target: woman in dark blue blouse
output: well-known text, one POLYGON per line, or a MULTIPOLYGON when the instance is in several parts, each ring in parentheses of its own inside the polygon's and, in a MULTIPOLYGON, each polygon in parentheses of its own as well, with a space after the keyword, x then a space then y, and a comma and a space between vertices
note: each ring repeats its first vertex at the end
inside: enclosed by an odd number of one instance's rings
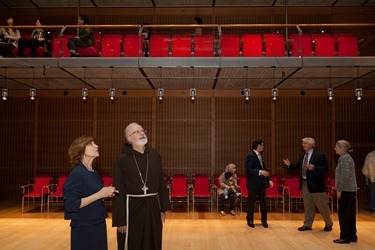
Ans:
POLYGON ((96 145, 92 137, 83 136, 74 140, 68 151, 71 164, 75 166, 68 178, 63 188, 65 213, 65 219, 71 220, 71 250, 95 249, 100 250, 107 249, 107 236, 105 219, 108 215, 104 203, 103 199, 107 197, 113 197, 117 190, 113 187, 104 187, 98 172, 92 166, 94 159, 99 156, 98 145, 96 145))

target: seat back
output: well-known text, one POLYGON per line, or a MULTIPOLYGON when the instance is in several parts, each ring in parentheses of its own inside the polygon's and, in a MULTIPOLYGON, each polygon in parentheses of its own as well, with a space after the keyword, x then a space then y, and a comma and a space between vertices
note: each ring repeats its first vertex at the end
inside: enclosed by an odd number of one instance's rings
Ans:
POLYGON ((358 56, 358 45, 357 38, 355 37, 338 37, 337 40, 337 55, 340 56, 358 56))
POLYGON ((330 186, 332 187, 331 190, 331 195, 336 196, 337 196, 337 192, 335 188, 334 189, 335 185, 335 179, 333 178, 331 179, 330 180, 330 186))
POLYGON ((53 57, 70 57, 70 53, 68 47, 67 48, 68 40, 69 38, 73 38, 76 36, 72 34, 71 35, 67 34, 62 36, 55 36, 53 40, 54 40, 53 47, 53 57))
POLYGON ((315 56, 325 57, 326 56, 335 56, 335 39, 332 37, 319 37, 315 39, 315 56))
POLYGON ((247 179, 247 177, 240 175, 238 181, 238 185, 240 186, 241 190, 241 196, 245 198, 249 197, 248 196, 247 179))
POLYGON ((103 186, 105 187, 112 186, 113 180, 113 178, 111 177, 105 177, 101 180, 103 181, 103 186))
POLYGON ((210 190, 210 181, 207 175, 198 175, 193 178, 194 196, 209 196, 211 195, 210 190))
POLYGON ((61 193, 62 195, 63 187, 67 179, 67 177, 60 177, 59 176, 57 185, 56 189, 56 193, 61 193))
POLYGON ((294 196, 300 196, 301 194, 300 189, 299 178, 286 178, 285 180, 284 178, 285 192, 286 194, 293 197, 294 196))
POLYGON ((183 176, 174 176, 171 180, 171 196, 178 197, 185 197, 188 195, 187 188, 187 176, 185 175, 183 176))
POLYGON ((212 57, 214 56, 214 52, 213 37, 212 35, 195 35, 194 38, 193 48, 195 57, 212 57))
POLYGON ((123 51, 124 57, 136 57, 143 56, 143 53, 144 47, 142 42, 144 38, 134 34, 127 34, 124 36, 123 45, 123 51))
POLYGON ((104 35, 102 39, 101 54, 102 57, 120 57, 122 48, 121 49, 122 45, 123 35, 121 34, 112 34, 110 35, 104 35))
POLYGON ((270 178, 270 181, 273 182, 273 187, 270 187, 270 186, 266 188, 266 196, 273 195, 279 195, 278 189, 277 178, 273 177, 274 178, 270 178))
POLYGON ((240 40, 238 35, 236 34, 222 34, 220 38, 220 52, 219 56, 224 57, 238 57, 240 54, 240 40))
POLYGON ((308 37, 304 37, 300 38, 298 37, 293 39, 292 50, 292 56, 312 56, 312 39, 308 37))
POLYGON ((172 38, 172 57, 190 57, 191 55, 191 48, 192 44, 191 39, 192 41, 191 35, 173 35, 172 38))
POLYGON ((265 34, 264 33, 263 38, 265 41, 265 56, 268 57, 278 57, 285 56, 285 44, 284 37, 280 34, 265 34))
POLYGON ((262 56, 263 52, 263 43, 260 34, 246 34, 242 35, 242 48, 243 56, 251 56, 258 57, 262 56))
POLYGON ((40 195, 49 193, 48 192, 48 189, 42 187, 50 185, 51 179, 52 178, 46 177, 36 177, 35 180, 33 190, 32 192, 35 194, 40 194, 40 195))
POLYGON ((170 36, 168 35, 152 35, 150 39, 150 56, 153 57, 168 57, 170 53, 170 36))

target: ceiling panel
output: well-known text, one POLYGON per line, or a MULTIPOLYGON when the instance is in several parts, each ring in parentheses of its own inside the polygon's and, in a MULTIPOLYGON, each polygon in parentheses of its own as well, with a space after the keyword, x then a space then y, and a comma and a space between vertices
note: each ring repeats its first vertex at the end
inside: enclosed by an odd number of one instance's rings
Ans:
POLYGON ((278 0, 277 2, 276 0, 275 6, 285 6, 285 1, 287 1, 287 5, 290 6, 332 6, 336 0, 278 0))
POLYGON ((336 6, 361 6, 368 1, 364 0, 339 0, 333 5, 336 6))
POLYGON ((99 7, 153 7, 152 0, 94 0, 94 1, 98 8, 99 7))
POLYGON ((213 3, 212 4, 213 0, 154 0, 156 7, 211 7, 213 3))
MULTIPOLYGON (((96 7, 91 0, 57 0, 52 1, 50 0, 30 0, 30 2, 32 2, 40 8, 52 8, 71 7, 78 7, 78 2, 80 5, 80 7, 96 7)), ((18 1, 13 1, 16 2, 18 1)))
POLYGON ((266 6, 270 7, 276 1, 272 0, 216 0, 215 2, 215 6, 219 7, 222 6, 266 6))

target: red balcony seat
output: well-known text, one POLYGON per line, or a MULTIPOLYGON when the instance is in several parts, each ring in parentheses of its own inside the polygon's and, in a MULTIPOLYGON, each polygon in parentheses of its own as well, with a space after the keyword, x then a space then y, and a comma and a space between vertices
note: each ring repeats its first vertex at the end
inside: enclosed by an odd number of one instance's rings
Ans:
POLYGON ((214 52, 213 37, 212 35, 195 35, 194 38, 193 49, 193 53, 195 57, 210 57, 214 56, 214 52))
POLYGON ((250 57, 261 57, 263 54, 263 46, 262 39, 260 35, 261 34, 245 34, 243 35, 242 36, 242 52, 243 56, 250 57))
POLYGON ((172 38, 172 57, 190 57, 191 55, 192 38, 191 35, 173 35, 172 38))

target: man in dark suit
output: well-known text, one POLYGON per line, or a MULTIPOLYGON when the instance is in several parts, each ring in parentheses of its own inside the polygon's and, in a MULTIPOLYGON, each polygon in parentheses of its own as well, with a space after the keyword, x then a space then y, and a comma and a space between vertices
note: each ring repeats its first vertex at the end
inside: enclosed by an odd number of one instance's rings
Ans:
POLYGON ((267 185, 273 186, 273 183, 269 181, 268 175, 270 174, 266 171, 266 167, 261 155, 264 149, 264 145, 263 140, 259 139, 252 142, 252 147, 253 151, 247 156, 246 161, 247 185, 249 197, 247 203, 247 215, 246 219, 249 227, 254 228, 253 218, 254 210, 254 205, 258 196, 260 202, 261 212, 261 220, 263 227, 268 228, 267 219, 266 191, 267 185))
POLYGON ((319 152, 315 152, 314 148, 315 146, 315 140, 310 137, 302 139, 302 147, 305 152, 301 154, 297 163, 293 164, 287 159, 282 160, 289 169, 296 169, 300 171, 300 185, 305 211, 305 216, 304 225, 298 228, 299 231, 311 230, 315 215, 315 206, 317 207, 325 222, 324 231, 331 231, 333 223, 331 218, 326 195, 325 175, 328 171, 328 167, 325 155, 319 152))

